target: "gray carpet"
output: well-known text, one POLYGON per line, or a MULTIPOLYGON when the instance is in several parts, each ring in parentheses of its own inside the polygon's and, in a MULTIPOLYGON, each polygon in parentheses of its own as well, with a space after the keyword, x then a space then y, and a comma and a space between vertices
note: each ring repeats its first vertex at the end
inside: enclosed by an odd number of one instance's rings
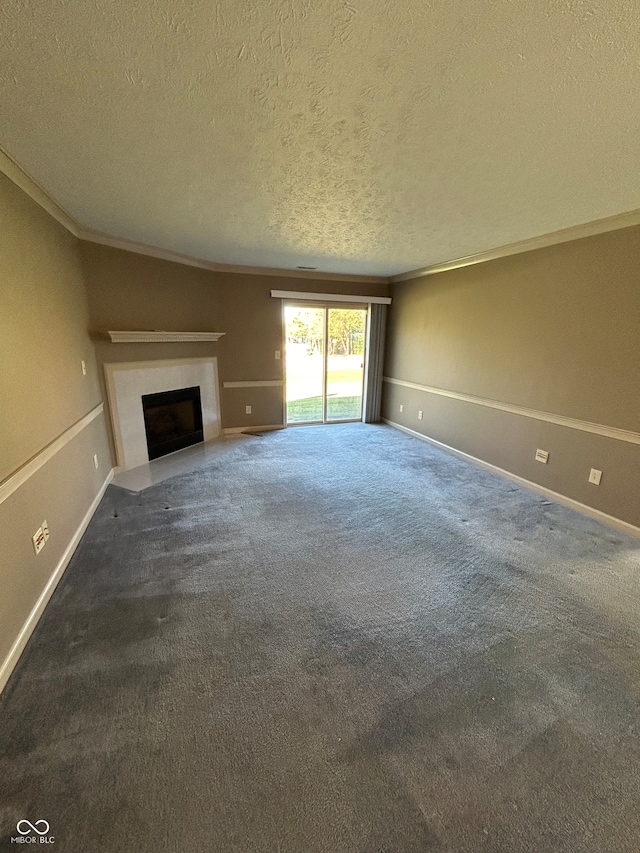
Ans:
POLYGON ((640 848, 640 543, 387 427, 357 425, 292 429, 230 444, 207 466, 136 494, 111 486, 0 701, 0 849, 11 849, 17 821, 46 819, 58 853, 201 851, 227 853, 416 853, 427 851, 514 853, 636 853, 640 848))

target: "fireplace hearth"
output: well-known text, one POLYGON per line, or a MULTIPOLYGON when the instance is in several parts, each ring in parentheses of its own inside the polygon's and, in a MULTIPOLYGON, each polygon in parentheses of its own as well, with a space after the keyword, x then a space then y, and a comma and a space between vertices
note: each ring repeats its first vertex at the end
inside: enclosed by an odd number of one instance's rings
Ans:
POLYGON ((198 386, 142 395, 142 402, 149 461, 203 441, 203 423, 200 390, 198 386))

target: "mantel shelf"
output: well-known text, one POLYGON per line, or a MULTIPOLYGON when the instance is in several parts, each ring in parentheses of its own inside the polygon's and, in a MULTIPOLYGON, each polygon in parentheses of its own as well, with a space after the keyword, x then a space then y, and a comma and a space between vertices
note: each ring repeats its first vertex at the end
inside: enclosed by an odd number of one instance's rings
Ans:
POLYGON ((108 331, 112 343, 163 342, 201 342, 216 341, 226 333, 222 332, 181 332, 159 331, 108 331))

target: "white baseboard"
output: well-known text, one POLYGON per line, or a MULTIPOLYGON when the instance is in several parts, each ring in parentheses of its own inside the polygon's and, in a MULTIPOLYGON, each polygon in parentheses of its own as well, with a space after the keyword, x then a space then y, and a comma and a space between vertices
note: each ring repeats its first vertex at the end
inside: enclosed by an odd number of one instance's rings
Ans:
POLYGON ((4 688, 37 624, 60 580, 77 546, 114 475, 112 469, 92 502, 82 521, 68 545, 22 628, 9 653, 0 668, 0 694, 4 688))
POLYGON ((225 428, 221 431, 224 435, 228 435, 242 433, 248 431, 252 432, 280 430, 284 429, 284 424, 272 424, 270 425, 248 426, 242 426, 229 428, 225 428))
POLYGON ((636 526, 549 489, 448 445, 383 417, 383 422, 397 429, 490 471, 563 505, 633 536, 640 537, 640 527, 636 526))

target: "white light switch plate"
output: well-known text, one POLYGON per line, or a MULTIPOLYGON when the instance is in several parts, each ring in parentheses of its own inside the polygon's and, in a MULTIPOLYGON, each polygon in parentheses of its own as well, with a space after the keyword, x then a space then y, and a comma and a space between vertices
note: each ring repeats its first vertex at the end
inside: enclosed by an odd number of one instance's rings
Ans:
POLYGON ((589 478, 589 482, 596 485, 600 485, 601 480, 602 476, 602 471, 592 468, 590 472, 589 478))

